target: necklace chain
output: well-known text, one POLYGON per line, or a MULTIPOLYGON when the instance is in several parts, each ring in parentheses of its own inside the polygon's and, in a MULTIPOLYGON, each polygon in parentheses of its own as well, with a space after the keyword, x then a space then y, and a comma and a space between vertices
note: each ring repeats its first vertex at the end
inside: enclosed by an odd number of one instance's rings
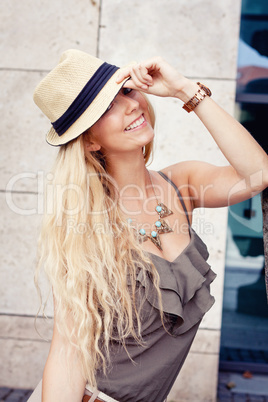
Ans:
MULTIPOLYGON (((173 214, 173 211, 169 209, 166 205, 160 202, 159 201, 156 195, 155 190, 150 172, 147 170, 151 184, 157 204, 155 211, 156 211, 158 215, 158 219, 155 223, 155 230, 151 231, 150 235, 147 235, 145 229, 141 228, 138 232, 138 236, 140 241, 143 242, 148 240, 148 239, 152 241, 152 243, 156 245, 161 251, 163 249, 162 248, 161 242, 159 234, 160 235, 164 233, 168 233, 173 231, 172 229, 163 218, 173 214)), ((132 221, 133 220, 129 219, 128 221, 131 225, 132 221)))

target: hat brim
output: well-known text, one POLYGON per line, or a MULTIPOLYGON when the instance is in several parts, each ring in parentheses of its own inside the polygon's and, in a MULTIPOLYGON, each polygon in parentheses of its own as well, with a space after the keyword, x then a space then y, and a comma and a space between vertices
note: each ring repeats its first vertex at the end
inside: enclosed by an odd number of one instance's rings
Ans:
POLYGON ((118 84, 116 81, 117 77, 121 69, 118 69, 113 76, 109 79, 105 85, 90 105, 85 111, 69 128, 63 135, 59 136, 53 127, 49 131, 46 136, 46 140, 50 145, 54 146, 58 146, 63 145, 80 136, 84 132, 95 124, 105 112, 110 104, 119 92, 125 83, 130 78, 128 77, 118 84))

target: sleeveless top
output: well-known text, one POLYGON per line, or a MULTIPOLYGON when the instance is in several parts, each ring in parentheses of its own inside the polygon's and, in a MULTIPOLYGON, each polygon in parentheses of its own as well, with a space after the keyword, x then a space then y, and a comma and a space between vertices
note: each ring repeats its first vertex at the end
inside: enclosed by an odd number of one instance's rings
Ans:
POLYGON ((143 274, 143 270, 138 271, 136 280, 139 296, 142 300, 141 319, 141 331, 144 344, 139 346, 133 338, 128 338, 126 342, 127 352, 119 342, 112 342, 111 347, 111 364, 106 377, 101 371, 97 375, 98 389, 121 402, 161 402, 165 400, 186 358, 204 314, 210 309, 214 302, 214 298, 210 294, 210 284, 216 277, 207 261, 209 255, 206 246, 200 238, 191 227, 187 210, 178 188, 163 172, 158 173, 173 186, 178 196, 187 218, 189 227, 190 241, 184 250, 171 262, 152 253, 148 253, 160 276, 160 287, 164 317, 165 329, 160 318, 158 299, 149 274, 143 274))

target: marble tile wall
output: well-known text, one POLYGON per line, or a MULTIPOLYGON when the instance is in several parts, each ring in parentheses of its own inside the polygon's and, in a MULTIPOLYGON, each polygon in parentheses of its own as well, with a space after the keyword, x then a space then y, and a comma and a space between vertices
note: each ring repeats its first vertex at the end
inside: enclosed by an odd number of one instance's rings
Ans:
MULTIPOLYGON (((132 60, 139 60, 156 55, 161 55, 188 77, 205 82, 212 90, 214 99, 233 114, 235 85, 237 42, 239 30, 240 1, 220 0, 216 2, 212 0, 135 0, 128 2, 121 0, 57 0, 26 0, 22 2, 11 0, 0 4, 2 20, 0 29, 1 129, 0 201, 1 205, 1 254, 0 283, 4 285, 0 295, 0 319, 5 331, 0 333, 1 357, 6 363, 7 371, 0 375, 0 385, 33 387, 41 376, 49 345, 36 335, 30 335, 34 330, 33 319, 38 309, 38 301, 32 277, 36 261, 36 245, 42 207, 42 181, 49 169, 58 150, 47 145, 44 140, 49 123, 33 103, 32 94, 37 83, 57 62, 62 51, 72 47, 87 51, 117 65, 123 65, 132 60), (30 363, 26 375, 22 370, 28 357, 30 363)), ((216 297, 216 303, 204 319, 185 365, 170 394, 169 401, 215 401, 217 378, 220 329, 227 213, 226 209, 201 210, 196 213, 194 222, 196 229, 207 244, 210 251, 210 263, 218 276, 212 286, 212 292, 216 297)), ((169 99, 152 99, 157 116, 155 156, 151 169, 158 169, 179 160, 198 159, 218 164, 225 164, 224 158, 213 141, 195 116, 182 110, 180 102, 169 99)), ((48 314, 52 316, 52 304, 48 308, 48 314)))

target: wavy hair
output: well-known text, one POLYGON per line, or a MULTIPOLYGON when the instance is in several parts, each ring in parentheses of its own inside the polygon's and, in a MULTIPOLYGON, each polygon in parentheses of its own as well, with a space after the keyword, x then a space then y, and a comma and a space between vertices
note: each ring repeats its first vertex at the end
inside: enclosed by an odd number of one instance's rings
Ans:
MULTIPOLYGON (((109 350, 110 342, 117 338, 126 347, 125 342, 128 336, 133 338, 142 345, 140 316, 139 315, 140 307, 135 299, 137 269, 151 272, 154 284, 161 304, 158 273, 138 243, 135 233, 124 220, 120 211, 118 191, 112 177, 108 175, 105 169, 105 159, 100 151, 91 153, 89 157, 85 157, 83 134, 76 139, 60 148, 48 188, 52 190, 52 194, 46 196, 47 203, 39 241, 40 258, 34 279, 38 287, 39 269, 43 266, 52 287, 59 331, 77 348, 82 365, 84 377, 92 386, 96 386, 96 371, 101 368, 105 374, 109 361, 109 350)), ((145 163, 149 162, 153 145, 151 141, 143 150, 145 163)), ((153 110, 148 101, 148 106, 153 127, 155 120, 153 110)))

